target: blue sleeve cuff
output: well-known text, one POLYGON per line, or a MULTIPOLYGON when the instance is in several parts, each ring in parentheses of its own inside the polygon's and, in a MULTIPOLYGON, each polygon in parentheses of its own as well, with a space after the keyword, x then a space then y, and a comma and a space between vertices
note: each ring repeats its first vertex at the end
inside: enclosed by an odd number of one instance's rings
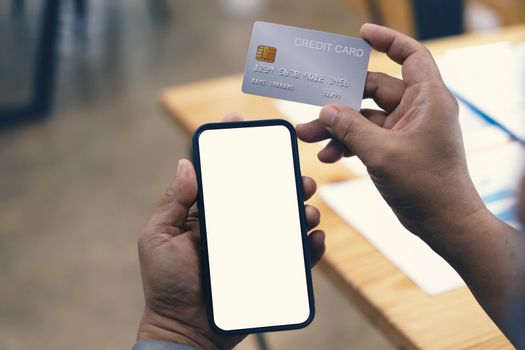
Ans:
POLYGON ((132 349, 133 350, 196 350, 193 347, 176 343, 157 340, 141 340, 136 342, 132 349))

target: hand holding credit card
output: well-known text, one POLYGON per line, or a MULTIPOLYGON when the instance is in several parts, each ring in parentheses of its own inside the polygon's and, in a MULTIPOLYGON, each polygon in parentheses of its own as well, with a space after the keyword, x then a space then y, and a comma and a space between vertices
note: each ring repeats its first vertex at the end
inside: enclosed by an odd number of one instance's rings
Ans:
POLYGON ((264 22, 256 22, 254 25, 247 58, 242 88, 243 92, 251 94, 305 103, 322 106, 331 103, 341 103, 360 110, 371 48, 367 42, 358 38, 264 22))

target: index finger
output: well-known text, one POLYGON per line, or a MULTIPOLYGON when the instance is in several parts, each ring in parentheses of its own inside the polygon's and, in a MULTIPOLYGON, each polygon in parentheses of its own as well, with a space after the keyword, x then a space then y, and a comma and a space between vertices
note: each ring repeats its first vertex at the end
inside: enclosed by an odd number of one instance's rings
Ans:
POLYGON ((413 38, 389 28, 378 25, 366 23, 362 26, 360 32, 363 39, 369 42, 374 49, 387 54, 395 62, 402 65, 402 71, 403 79, 407 85, 411 85, 422 82, 432 80, 441 80, 439 71, 432 56, 426 47, 413 38))

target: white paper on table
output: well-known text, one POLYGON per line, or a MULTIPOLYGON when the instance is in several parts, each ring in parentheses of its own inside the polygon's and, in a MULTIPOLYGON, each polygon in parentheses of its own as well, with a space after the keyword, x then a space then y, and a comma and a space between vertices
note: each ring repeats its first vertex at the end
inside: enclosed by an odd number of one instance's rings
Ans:
POLYGON ((525 42, 516 45, 509 42, 496 43, 451 50, 436 58, 440 71, 447 86, 456 94, 467 100, 522 140, 525 140, 525 42))
POLYGON ((518 229, 522 229, 517 216, 518 210, 518 198, 520 186, 520 179, 523 174, 523 166, 525 159, 525 150, 518 142, 508 142, 508 143, 495 146, 487 149, 482 152, 473 152, 467 155, 467 161, 471 177, 478 191, 489 210, 501 220, 518 229))
POLYGON ((370 178, 363 178, 355 180, 320 186, 320 193, 324 201, 340 216, 353 227, 414 282, 428 294, 435 295, 442 293, 464 286, 464 283, 458 274, 447 263, 419 238, 411 233, 402 226, 395 215, 376 189, 370 178))
POLYGON ((463 103, 458 100, 459 110, 459 119, 466 153, 469 154, 495 147, 500 145, 509 143, 510 139, 509 135, 494 126, 483 119, 463 103))

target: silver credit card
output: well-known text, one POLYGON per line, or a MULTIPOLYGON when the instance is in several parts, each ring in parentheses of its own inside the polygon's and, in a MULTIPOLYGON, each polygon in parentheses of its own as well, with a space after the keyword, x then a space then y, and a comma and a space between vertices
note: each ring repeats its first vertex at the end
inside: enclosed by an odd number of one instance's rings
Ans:
POLYGON ((242 90, 245 93, 305 103, 322 106, 331 103, 340 103, 349 105, 356 109, 360 109, 363 94, 371 48, 367 42, 361 39, 347 36, 264 22, 256 22, 254 25, 246 62, 242 90))

